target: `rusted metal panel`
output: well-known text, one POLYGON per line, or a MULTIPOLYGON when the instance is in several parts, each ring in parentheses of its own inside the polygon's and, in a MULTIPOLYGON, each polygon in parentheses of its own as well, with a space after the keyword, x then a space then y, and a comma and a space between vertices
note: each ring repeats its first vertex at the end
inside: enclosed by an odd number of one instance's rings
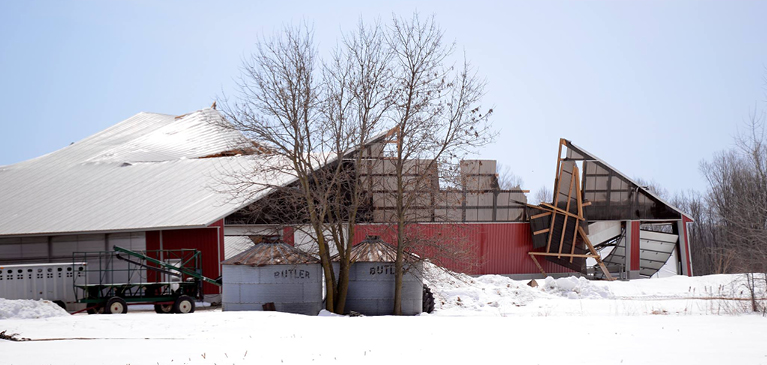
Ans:
POLYGON ((310 264, 319 263, 318 259, 298 249, 283 242, 277 242, 273 243, 260 243, 249 249, 223 262, 222 265, 246 265, 253 266, 310 264))
POLYGON ((355 245, 351 251, 351 255, 350 260, 353 262, 386 262, 390 263, 395 261, 397 253, 396 247, 383 241, 377 236, 367 236, 363 241, 355 245))
MULTIPOLYGON (((397 247, 384 241, 378 235, 368 235, 360 242, 355 244, 351 251, 350 260, 352 262, 367 262, 390 263, 395 262, 397 253, 397 247)), ((409 252, 405 252, 405 260, 411 262, 418 261, 418 257, 413 255, 409 252)), ((338 255, 333 257, 333 261, 338 261, 338 255)))

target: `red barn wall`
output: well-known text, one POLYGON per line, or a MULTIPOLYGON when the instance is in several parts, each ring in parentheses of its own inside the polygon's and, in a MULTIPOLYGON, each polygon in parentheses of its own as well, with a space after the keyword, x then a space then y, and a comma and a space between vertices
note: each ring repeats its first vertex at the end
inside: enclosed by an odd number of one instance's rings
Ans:
MULTIPOLYGON (((424 238, 430 244, 414 249, 416 253, 428 258, 440 257, 439 250, 460 252, 469 258, 457 261, 449 259, 438 263, 452 270, 473 275, 500 274, 512 275, 517 274, 540 274, 540 271, 527 253, 532 250, 532 237, 529 223, 479 223, 459 224, 452 223, 448 224, 414 224, 408 226, 408 234, 424 238)), ((368 235, 378 235, 386 242, 396 244, 396 226, 375 224, 362 224, 355 227, 355 242, 360 242, 368 235)), ((542 259, 538 261, 547 273, 561 273, 573 271, 542 259)))
POLYGON ((631 226, 630 249, 630 270, 635 271, 640 271, 640 264, 640 221, 630 221, 631 226))
MULTIPOLYGON (((219 221, 206 228, 173 230, 151 231, 147 232, 146 237, 146 242, 147 250, 157 250, 196 249, 200 251, 202 256, 202 274, 208 278, 217 279, 221 274, 221 267, 220 263, 224 257, 223 236, 223 221, 219 221)), ((204 283, 203 290, 205 294, 221 294, 221 287, 212 284, 204 283)), ((148 276, 148 280, 155 280, 154 272, 149 271, 148 276)))

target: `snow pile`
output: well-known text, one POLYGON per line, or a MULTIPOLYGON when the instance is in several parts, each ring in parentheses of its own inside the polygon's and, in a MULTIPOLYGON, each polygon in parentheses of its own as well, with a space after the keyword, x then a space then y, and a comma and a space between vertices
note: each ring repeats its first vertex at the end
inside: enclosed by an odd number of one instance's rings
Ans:
MULTIPOLYGON (((734 274, 693 277, 678 276, 653 279, 640 279, 628 281, 592 281, 582 277, 547 278, 536 280, 537 286, 533 287, 526 285, 530 280, 514 280, 498 275, 487 275, 476 277, 454 273, 428 263, 424 267, 424 281, 431 289, 435 298, 435 310, 433 314, 439 316, 537 316, 608 315, 612 316, 673 314, 686 315, 728 315, 752 312, 747 282, 744 275, 734 274)), ((756 295, 759 308, 767 307, 767 293, 763 276, 756 274, 756 295)))
POLYGON ((547 277, 540 289, 550 294, 562 296, 571 299, 609 299, 614 297, 609 288, 605 286, 594 285, 592 281, 582 277, 576 277, 572 276, 555 279, 551 277, 547 277))
POLYGON ((0 298, 0 319, 26 319, 43 318, 63 316, 69 316, 68 312, 53 302, 46 300, 9 300, 0 298))
POLYGON ((611 299, 615 297, 608 286, 580 277, 567 277, 555 279, 549 276, 544 280, 537 280, 538 287, 527 286, 528 280, 514 280, 500 275, 486 275, 475 277, 451 272, 427 262, 424 266, 424 282, 431 288, 435 298, 435 309, 442 314, 458 314, 462 315, 473 314, 479 315, 496 314, 503 315, 516 308, 527 306, 537 300, 549 300, 566 298, 571 299, 611 299))
POLYGON ((498 275, 486 275, 475 278, 467 275, 451 272, 426 262, 424 266, 424 283, 431 288, 435 298, 435 309, 442 314, 475 315, 502 315, 505 308, 525 306, 534 300, 540 298, 552 297, 538 289, 527 286, 524 282, 512 280, 498 275))

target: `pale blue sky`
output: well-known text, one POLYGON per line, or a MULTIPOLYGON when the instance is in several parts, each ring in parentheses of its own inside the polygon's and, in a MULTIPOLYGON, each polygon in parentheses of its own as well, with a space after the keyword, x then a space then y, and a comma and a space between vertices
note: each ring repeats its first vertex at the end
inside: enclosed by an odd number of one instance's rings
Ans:
POLYGON ((481 157, 497 159, 522 177, 526 188, 535 191, 544 185, 552 187, 558 137, 568 138, 630 176, 654 180, 671 191, 706 188, 698 167, 701 160, 710 158, 714 152, 731 147, 733 136, 755 106, 765 107, 765 67, 767 63, 767 1, 529 1, 525 2, 451 1, 308 1, 304 2, 88 1, 1 1, 0 8, 0 165, 11 164, 51 152, 106 128, 141 111, 181 114, 209 106, 221 90, 230 92, 243 56, 253 51, 258 35, 273 33, 284 24, 304 20, 313 23, 322 48, 332 47, 341 29, 350 30, 359 19, 389 18, 393 12, 407 17, 416 9, 424 15, 433 14, 488 82, 484 105, 495 108, 494 125, 500 132, 497 142, 481 151, 481 157))

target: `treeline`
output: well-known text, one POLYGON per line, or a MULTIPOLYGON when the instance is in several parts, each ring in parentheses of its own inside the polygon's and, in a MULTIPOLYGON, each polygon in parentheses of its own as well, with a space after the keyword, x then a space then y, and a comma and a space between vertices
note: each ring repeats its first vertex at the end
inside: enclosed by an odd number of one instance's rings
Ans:
POLYGON ((691 225, 690 242, 694 275, 701 275, 727 273, 767 273, 767 147, 765 143, 764 118, 756 115, 751 118, 746 132, 735 138, 735 147, 718 153, 709 161, 701 162, 700 169, 708 184, 707 190, 703 193, 692 191, 679 194, 672 199, 672 203, 689 214, 694 221, 691 225))

